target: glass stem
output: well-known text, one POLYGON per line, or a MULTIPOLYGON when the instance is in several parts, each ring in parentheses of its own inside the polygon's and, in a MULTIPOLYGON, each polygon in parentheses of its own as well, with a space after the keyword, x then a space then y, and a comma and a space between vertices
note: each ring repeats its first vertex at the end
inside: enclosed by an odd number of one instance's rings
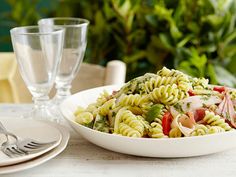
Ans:
POLYGON ((71 95, 70 89, 71 91, 71 85, 66 85, 60 86, 56 85, 57 92, 56 95, 56 99, 60 102, 66 98, 71 95))
POLYGON ((39 97, 33 97, 34 105, 34 116, 37 120, 37 118, 40 119, 45 119, 43 118, 47 119, 48 115, 48 111, 47 110, 49 98, 48 96, 41 96, 39 97))

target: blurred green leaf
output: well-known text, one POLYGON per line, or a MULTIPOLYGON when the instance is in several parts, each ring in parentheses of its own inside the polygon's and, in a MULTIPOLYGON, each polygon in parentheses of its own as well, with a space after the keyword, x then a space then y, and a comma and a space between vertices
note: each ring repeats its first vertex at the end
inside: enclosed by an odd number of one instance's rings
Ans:
POLYGON ((210 79, 212 84, 216 85, 218 82, 216 73, 213 65, 210 63, 209 65, 208 63, 207 70, 206 75, 207 73, 207 75, 210 79))
POLYGON ((160 41, 161 41, 163 46, 165 47, 163 48, 169 49, 171 51, 173 48, 171 42, 171 38, 166 34, 162 33, 158 36, 160 37, 160 41))
POLYGON ((6 12, 0 12, 0 25, 5 29, 9 30, 0 37, 0 44, 5 44, 7 39, 10 45, 9 29, 15 26, 37 24, 38 19, 44 17, 62 16, 86 18, 90 21, 88 36, 88 43, 85 57, 85 61, 104 65, 109 61, 113 59, 118 59, 126 62, 129 68, 127 77, 130 79, 146 72, 154 72, 159 69, 164 65, 171 68, 175 67, 195 77, 204 77, 209 78, 211 83, 216 84, 227 84, 233 86, 236 68, 236 0, 127 0, 107 0, 103 1, 91 0, 65 0, 61 1, 25 0, 7 0, 10 10, 6 12))
POLYGON ((217 81, 223 85, 226 85, 232 87, 232 88, 236 86, 236 79, 231 73, 221 66, 220 65, 216 65, 215 68, 216 75, 217 79, 217 81))
POLYGON ((139 51, 134 54, 129 56, 124 57, 124 61, 127 63, 132 63, 141 59, 145 58, 146 56, 146 51, 139 51))

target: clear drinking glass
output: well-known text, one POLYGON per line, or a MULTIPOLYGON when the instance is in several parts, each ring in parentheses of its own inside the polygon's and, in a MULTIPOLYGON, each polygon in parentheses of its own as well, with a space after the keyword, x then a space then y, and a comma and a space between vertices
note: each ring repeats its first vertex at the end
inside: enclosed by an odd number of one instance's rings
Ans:
POLYGON ((21 75, 27 87, 31 93, 33 97, 34 104, 34 108, 31 114, 24 117, 30 117, 38 119, 54 119, 50 113, 47 106, 49 98, 48 95, 54 83, 57 71, 58 71, 62 55, 64 38, 64 29, 58 27, 48 28, 40 28, 37 26, 29 26, 25 27, 20 27, 14 28, 10 30, 13 47, 16 57, 21 75))
POLYGON ((38 21, 39 26, 54 26, 63 27, 65 30, 65 37, 63 50, 62 59, 56 78, 56 86, 57 92, 54 98, 53 99, 53 103, 54 105, 58 105, 67 97, 71 95, 70 88, 71 90, 71 83, 74 78, 77 74, 79 70, 80 65, 83 59, 86 48, 87 42, 87 29, 89 22, 89 21, 85 19, 75 18, 63 18, 59 17, 61 18, 50 18, 42 19, 38 21))

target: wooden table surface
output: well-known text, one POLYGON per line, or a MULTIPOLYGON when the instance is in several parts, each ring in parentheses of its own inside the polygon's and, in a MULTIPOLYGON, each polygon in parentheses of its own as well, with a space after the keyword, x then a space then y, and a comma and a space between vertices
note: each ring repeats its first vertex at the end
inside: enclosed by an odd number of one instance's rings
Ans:
MULTIPOLYGON (((71 137, 67 147, 60 155, 41 165, 27 170, 6 175, 1 175, 1 177, 84 177, 101 176, 110 177, 114 176, 151 177, 202 177, 206 176, 221 177, 236 177, 236 149, 231 150, 216 154, 205 156, 190 158, 164 159, 156 158, 145 158, 121 154, 109 151, 92 144, 77 135, 71 130, 71 137)), ((31 105, 0 104, 0 117, 7 116, 13 118, 20 118, 16 117, 30 110, 31 105)))

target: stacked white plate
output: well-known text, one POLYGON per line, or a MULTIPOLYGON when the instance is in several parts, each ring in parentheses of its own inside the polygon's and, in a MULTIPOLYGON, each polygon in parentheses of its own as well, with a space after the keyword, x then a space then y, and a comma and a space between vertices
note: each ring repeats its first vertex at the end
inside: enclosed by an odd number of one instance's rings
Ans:
MULTIPOLYGON (((30 138, 42 142, 49 142, 56 141, 51 146, 47 146, 47 148, 40 151, 23 156, 11 158, 6 155, 0 150, 0 174, 3 174, 15 172, 31 168, 41 164, 53 158, 63 151, 66 147, 69 139, 69 133, 67 129, 59 124, 47 121, 43 121, 33 120, 18 118, 7 118, 5 117, 0 119, 1 122, 8 131, 13 133, 23 139, 26 138, 30 138)), ((0 146, 6 139, 1 133, 0 138, 0 146)))

